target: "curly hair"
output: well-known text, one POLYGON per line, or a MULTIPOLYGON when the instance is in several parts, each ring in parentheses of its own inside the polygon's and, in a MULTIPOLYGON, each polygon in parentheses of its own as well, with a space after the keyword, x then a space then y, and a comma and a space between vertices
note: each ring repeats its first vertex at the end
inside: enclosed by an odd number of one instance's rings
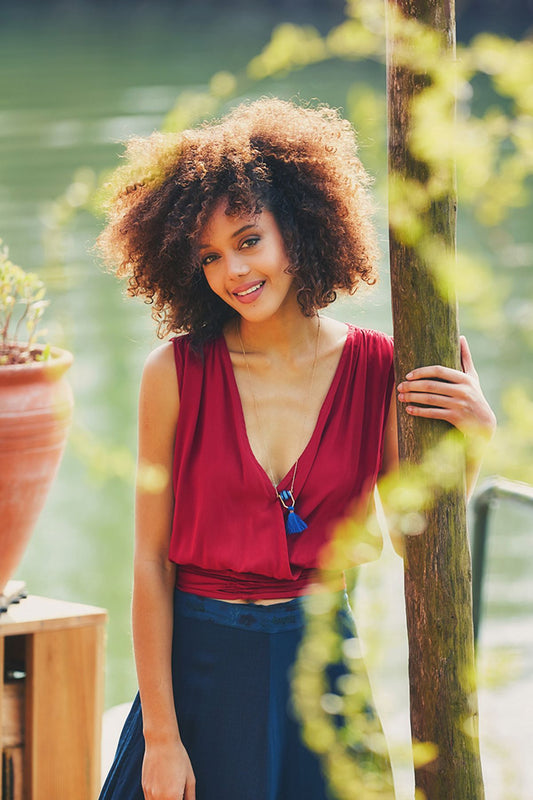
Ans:
POLYGON ((332 107, 306 108, 289 101, 267 98, 240 105, 223 118, 177 134, 155 133, 145 139, 130 139, 125 154, 128 163, 117 170, 111 183, 107 224, 96 243, 105 263, 120 277, 128 278, 128 295, 139 296, 152 305, 160 339, 172 332, 189 332, 197 343, 218 336, 227 321, 238 314, 209 289, 198 255, 198 237, 218 202, 226 198, 228 215, 253 215, 267 208, 274 216, 284 241, 302 312, 308 317, 334 300, 338 290, 354 293, 360 282, 375 283, 377 252, 371 220, 371 204, 368 193, 369 178, 358 158, 354 129, 332 107))

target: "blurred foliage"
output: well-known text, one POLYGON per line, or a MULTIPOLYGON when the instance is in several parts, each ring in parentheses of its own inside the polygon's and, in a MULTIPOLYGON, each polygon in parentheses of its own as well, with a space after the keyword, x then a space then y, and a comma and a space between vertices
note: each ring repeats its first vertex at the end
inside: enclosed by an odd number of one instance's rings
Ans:
POLYGON ((34 342, 38 334, 37 326, 49 302, 44 299, 46 290, 43 282, 36 273, 25 271, 10 260, 8 248, 3 246, 0 238, 0 365, 24 363, 30 361, 42 361, 50 356, 50 346, 35 348, 34 342), (22 324, 26 332, 22 340, 19 338, 22 324))
MULTIPOLYGON (((385 529, 399 552, 402 548, 403 537, 423 534, 426 524, 425 513, 442 494, 455 487, 462 478, 464 461, 464 439, 457 431, 451 430, 426 457, 422 463, 388 475, 379 483, 379 493, 369 512, 354 512, 336 528, 335 535, 322 554, 323 569, 319 587, 328 591, 309 596, 307 606, 307 626, 303 644, 300 650, 293 679, 294 701, 301 718, 306 742, 321 755, 335 797, 339 800, 351 800, 354 796, 366 800, 395 798, 384 763, 387 755, 381 729, 369 726, 368 710, 373 703, 359 639, 343 639, 336 621, 343 604, 342 596, 334 591, 339 572, 379 557, 385 529), (333 692, 327 683, 328 666, 338 660, 340 651, 346 673, 337 683, 333 692), (346 716, 344 725, 339 724, 338 715, 341 711, 346 716), (359 746, 354 747, 352 736, 359 746)), ((415 766, 422 766, 437 757, 437 747, 429 742, 414 742, 410 756, 415 766)), ((406 754, 390 753, 405 762, 406 754)), ((472 725, 469 717, 460 722, 465 726, 472 725)), ((366 660, 372 660, 372 653, 364 655, 366 660)), ((418 800, 423 800, 422 793, 417 793, 418 800)))
POLYGON ((171 478, 162 466, 148 463, 136 464, 135 454, 129 448, 114 446, 110 448, 109 443, 99 440, 88 430, 78 423, 70 432, 70 441, 79 456, 88 467, 93 480, 101 482, 113 479, 118 479, 134 485, 139 489, 150 494, 157 494, 164 490, 171 478))
MULTIPOLYGON (((454 286, 473 323, 488 336, 512 338, 516 331, 501 307, 509 288, 500 269, 494 270, 479 254, 461 250, 455 258, 422 222, 427 210, 457 186, 461 205, 485 229, 495 228, 530 201, 530 184, 533 165, 533 44, 481 33, 468 46, 458 45, 455 58, 448 55, 439 36, 420 22, 404 19, 391 7, 385 19, 385 4, 376 0, 348 0, 346 19, 325 34, 312 27, 286 23, 276 28, 264 50, 251 60, 244 74, 216 73, 205 91, 181 93, 163 125, 174 147, 182 130, 222 111, 244 96, 257 94, 263 81, 331 59, 385 61, 387 35, 393 33, 398 43, 396 58, 407 69, 424 76, 426 85, 412 103, 408 140, 413 158, 427 165, 429 178, 426 182, 392 175, 388 183, 391 226, 400 240, 417 250, 434 274, 437 287, 454 286), (480 113, 475 111, 475 83, 480 80, 487 81, 495 101, 480 113)), ((392 797, 387 770, 373 768, 384 763, 383 737, 368 714, 367 682, 355 639, 346 641, 343 650, 335 623, 336 601, 322 599, 310 603, 308 631, 294 677, 295 703, 303 721, 306 741, 324 757, 333 790, 338 799, 392 797), (341 655, 348 675, 333 689, 325 680, 326 665, 341 655), (338 723, 342 711, 346 724, 338 723)), ((382 481, 379 490, 389 530, 395 540, 424 532, 424 510, 434 502, 435 495, 456 484, 464 461, 461 438, 451 433, 415 468, 382 481)), ((505 388, 502 398, 504 417, 485 459, 490 471, 533 483, 533 400, 530 386, 522 382, 505 388)), ((382 175, 377 191, 383 193, 386 97, 357 83, 349 93, 345 107, 364 144, 366 165, 382 175)), ((327 553, 328 572, 380 556, 381 529, 375 511, 363 520, 355 516, 340 527, 327 553)), ((93 210, 107 197, 102 188, 108 176, 98 180, 86 171, 79 171, 65 194, 48 209, 52 258, 56 258, 60 229, 79 208, 93 210)), ((82 456, 114 474, 131 475, 130 458, 99 447, 77 434, 77 446, 82 456)), ((418 744, 413 752, 419 764, 436 756, 430 745, 418 744)), ((533 347, 533 326, 525 327, 528 344, 533 347)), ((151 476, 155 487, 168 476, 151 476)))
POLYGON ((298 666, 293 682, 293 700, 304 721, 303 735, 307 745, 320 754, 331 788, 337 798, 394 799, 394 788, 388 760, 387 745, 377 716, 372 707, 371 694, 360 644, 356 636, 347 637, 340 631, 339 614, 343 604, 342 594, 328 593, 309 594, 306 606, 307 616, 306 635, 299 653, 298 666), (332 687, 328 677, 329 665, 343 663, 343 670, 332 687))

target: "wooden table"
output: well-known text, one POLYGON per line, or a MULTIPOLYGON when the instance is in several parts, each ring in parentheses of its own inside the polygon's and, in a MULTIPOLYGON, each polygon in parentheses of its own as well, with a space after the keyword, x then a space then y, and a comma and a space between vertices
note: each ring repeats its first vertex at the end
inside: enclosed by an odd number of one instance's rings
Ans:
POLYGON ((30 596, 0 615, 0 726, 2 733, 2 777, 1 800, 96 800, 100 786, 100 750, 103 703, 106 610, 95 607, 34 596, 30 596))

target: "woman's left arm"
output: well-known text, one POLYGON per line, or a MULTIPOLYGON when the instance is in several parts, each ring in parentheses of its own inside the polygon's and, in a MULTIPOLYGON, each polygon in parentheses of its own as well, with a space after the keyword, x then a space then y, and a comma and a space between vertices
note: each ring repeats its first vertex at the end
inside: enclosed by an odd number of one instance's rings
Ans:
POLYGON ((398 386, 398 400, 405 405, 406 412, 414 416, 445 420, 453 425, 464 434, 466 442, 467 474, 467 493, 469 497, 473 490, 479 472, 484 451, 496 428, 496 418, 483 394, 466 339, 461 335, 461 359, 463 371, 452 369, 437 365, 413 369, 398 386))

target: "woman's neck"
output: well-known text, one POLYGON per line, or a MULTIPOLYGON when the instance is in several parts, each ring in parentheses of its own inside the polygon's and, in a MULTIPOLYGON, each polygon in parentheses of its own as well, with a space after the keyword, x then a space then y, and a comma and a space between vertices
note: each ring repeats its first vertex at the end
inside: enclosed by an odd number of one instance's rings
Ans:
POLYGON ((253 322, 240 318, 235 323, 235 334, 239 332, 245 348, 248 353, 254 353, 286 360, 293 360, 296 355, 302 356, 309 350, 314 348, 318 330, 318 315, 307 317, 299 310, 294 314, 280 314, 263 322, 253 322))

